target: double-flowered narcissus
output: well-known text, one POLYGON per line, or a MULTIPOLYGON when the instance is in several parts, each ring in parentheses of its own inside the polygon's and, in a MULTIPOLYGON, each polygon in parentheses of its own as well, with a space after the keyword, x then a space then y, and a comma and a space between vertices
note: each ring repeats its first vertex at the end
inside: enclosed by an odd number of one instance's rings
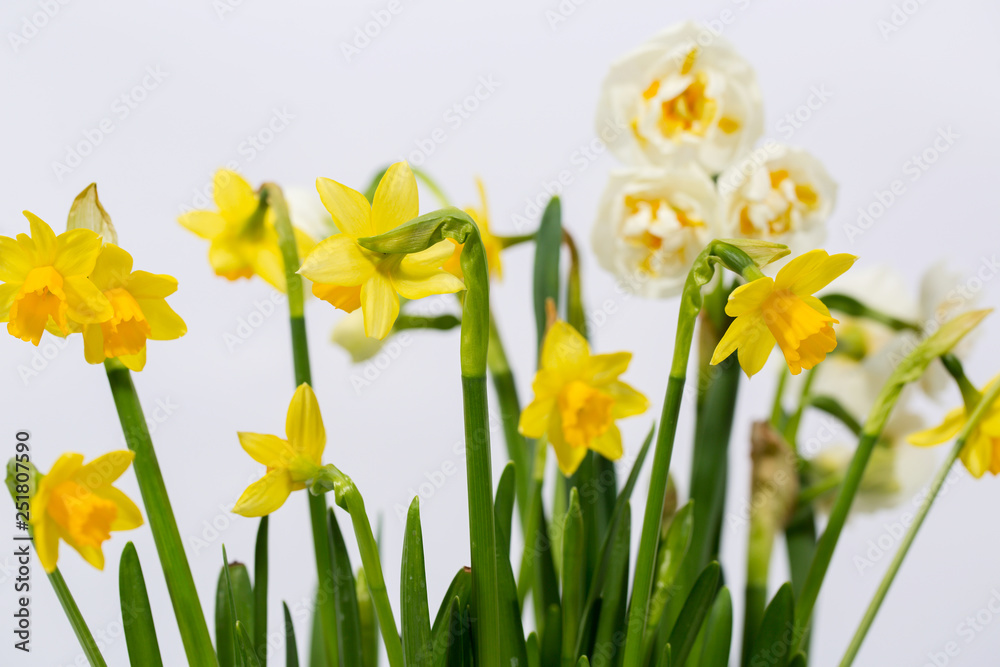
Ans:
POLYGON ((238 434, 241 446, 255 460, 267 467, 266 475, 248 487, 234 506, 233 512, 248 517, 264 516, 280 508, 292 491, 304 489, 307 481, 316 477, 322 470, 321 460, 326 440, 325 430, 317 399, 311 387, 306 383, 298 387, 291 400, 286 419, 286 440, 273 435, 242 432, 238 434))
POLYGON ((361 193, 327 178, 317 178, 317 189, 323 202, 341 233, 325 239, 306 258, 299 272, 313 282, 313 294, 347 312, 362 308, 366 336, 383 339, 388 335, 399 313, 399 296, 409 299, 418 299, 436 294, 454 293, 465 288, 460 279, 444 270, 441 266, 453 255, 454 245, 446 239, 421 252, 410 254, 386 254, 369 251, 358 244, 358 239, 388 232, 419 216, 416 178, 406 162, 392 164, 381 179, 371 204, 361 193))
POLYGON ((553 446, 561 472, 568 476, 575 472, 590 449, 613 461, 623 454, 621 435, 615 420, 643 413, 648 407, 648 400, 644 395, 618 379, 626 370, 633 356, 627 352, 592 355, 587 342, 571 325, 558 320, 547 333, 543 345, 540 368, 533 382, 534 399, 521 413, 519 429, 523 435, 534 438, 546 437, 553 446))
MULTIPOLYGON (((232 280, 258 275, 278 290, 285 291, 284 266, 274 223, 274 214, 265 201, 240 175, 230 170, 221 169, 215 174, 212 194, 219 211, 196 210, 179 217, 180 224, 202 238, 210 240, 209 261, 216 274, 232 280)), ((296 228, 294 232, 300 257, 309 252, 315 244, 308 234, 296 228)))
POLYGON ((857 258, 848 254, 829 255, 825 250, 813 250, 794 259, 781 269, 774 279, 763 276, 736 288, 729 297, 725 312, 735 318, 715 350, 711 363, 718 364, 737 350, 739 363, 749 378, 763 367, 777 342, 793 375, 811 369, 836 348, 837 342, 832 325, 838 322, 820 300, 813 295, 851 267, 857 258))
MULTIPOLYGON (((976 478, 980 478, 988 471, 994 475, 1000 474, 1000 401, 991 405, 982 419, 969 435, 960 455, 961 460, 971 474, 976 478)), ((968 419, 967 407, 963 406, 951 410, 940 425, 934 428, 911 434, 907 440, 912 444, 918 446, 933 446, 949 441, 957 435, 968 419)), ((983 389, 982 394, 987 393, 1000 378, 995 378, 983 389)))
POLYGON ((104 566, 103 542, 109 539, 112 531, 130 530, 143 525, 143 519, 139 509, 125 494, 112 485, 128 468, 135 456, 130 450, 110 452, 84 465, 83 455, 75 453, 62 454, 47 474, 41 477, 31 501, 30 523, 37 552, 41 563, 46 572, 52 573, 57 567, 60 539, 75 549, 88 563, 101 570, 104 566))
POLYGON ((92 364, 102 363, 106 358, 117 358, 130 370, 141 371, 146 364, 146 340, 174 340, 186 334, 186 324, 164 299, 176 291, 178 282, 171 276, 154 274, 143 271, 132 271, 133 259, 126 251, 112 244, 106 244, 102 249, 90 277, 92 282, 110 302, 113 312, 110 318, 100 323, 85 324, 83 330, 85 359, 92 364))
POLYGON ((44 330, 64 337, 78 329, 77 324, 97 323, 109 319, 114 312, 107 298, 88 278, 96 263, 101 247, 101 238, 94 232, 87 229, 73 229, 56 236, 51 227, 32 213, 25 211, 30 224, 31 235, 18 234, 16 238, 0 237, 0 305, 0 322, 6 321, 8 333, 20 339, 38 345, 44 330))

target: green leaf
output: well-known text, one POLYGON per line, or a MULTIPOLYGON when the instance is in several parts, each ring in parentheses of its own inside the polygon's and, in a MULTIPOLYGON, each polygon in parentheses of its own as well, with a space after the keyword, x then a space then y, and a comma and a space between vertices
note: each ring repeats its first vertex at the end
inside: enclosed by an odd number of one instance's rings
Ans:
POLYGON ((240 621, 252 628, 254 613, 254 598, 248 570, 242 563, 235 562, 226 564, 227 559, 225 547, 223 547, 224 566, 220 574, 216 600, 216 639, 219 662, 222 667, 236 667, 242 664, 238 641, 235 632, 235 622, 240 621))
POLYGON ((789 632, 794 626, 794 599, 791 584, 786 582, 779 589, 767 607, 760 627, 757 633, 750 659, 750 664, 758 664, 762 662, 770 667, 784 667, 788 662, 788 655, 793 650, 788 641, 789 632))
POLYGON ((498 558, 507 558, 509 563, 509 554, 512 528, 513 509, 515 498, 515 487, 516 475, 514 462, 510 461, 504 468, 498 483, 494 508, 495 522, 498 538, 498 558))
POLYGON ((337 643, 339 655, 339 664, 344 665, 362 665, 362 641, 360 615, 356 592, 356 586, 351 565, 343 536, 340 530, 333 508, 329 508, 327 518, 333 580, 333 592, 338 638, 337 643))
POLYGON ((561 611, 559 605, 550 605, 546 611, 544 627, 545 629, 544 633, 541 637, 541 642, 540 651, 542 664, 546 666, 554 666, 560 664, 561 650, 561 611))
POLYGON ((669 667, 673 664, 672 655, 672 646, 668 643, 664 645, 658 661, 656 662, 657 667, 669 667))
POLYGON ((241 621, 236 621, 235 628, 238 645, 243 664, 247 667, 260 667, 260 663, 255 653, 252 640, 245 626, 241 621))
POLYGON ((806 667, 807 664, 806 659, 806 655, 801 652, 795 656, 789 664, 789 667, 806 667))
POLYGON ((614 667, 621 652, 620 641, 616 641, 625 625, 625 616, 627 609, 631 524, 630 504, 626 499, 608 555, 608 568, 599 605, 595 604, 592 608, 599 609, 599 616, 592 655, 594 667, 614 667))
POLYGON ((379 629, 373 600, 369 590, 364 569, 362 567, 357 570, 356 590, 361 628, 361 634, 363 667, 377 667, 379 654, 379 629))
POLYGON ((409 508, 404 539, 401 574, 401 615, 402 636, 405 664, 409 667, 431 665, 431 630, 428 606, 422 534, 419 515, 419 497, 415 497, 409 508))
POLYGON ((512 462, 506 466, 497 489, 497 502, 495 506, 496 522, 498 597, 500 633, 500 658, 501 664, 513 667, 527 667, 527 656, 520 607, 516 585, 509 556, 509 536, 511 528, 515 486, 515 468, 512 462))
POLYGON ((531 632, 528 636, 526 642, 528 661, 528 667, 541 667, 541 659, 537 633, 531 632))
POLYGON ((590 663, 586 655, 582 655, 576 663, 576 667, 590 667, 590 663))
POLYGON ((718 562, 712 562, 699 575, 670 634, 669 643, 672 648, 671 656, 672 660, 671 664, 677 667, 683 667, 704 621, 710 612, 717 593, 721 570, 718 562))
POLYGON ((268 606, 267 602, 268 592, 268 532, 269 518, 266 514, 260 521, 257 534, 255 549, 253 592, 254 592, 254 645, 261 667, 267 667, 267 616, 268 606))
POLYGON ((562 611, 562 663, 564 667, 574 667, 577 656, 576 651, 578 635, 583 611, 585 574, 584 530, 578 490, 574 487, 570 492, 569 504, 563 528, 562 611))
POLYGON ((431 630, 433 644, 436 648, 441 644, 439 638, 449 631, 448 626, 451 600, 458 598, 458 610, 464 609, 470 605, 472 584, 471 569, 467 567, 463 567, 458 571, 450 584, 439 608, 431 630))
POLYGON ((314 599, 313 613, 310 634, 310 644, 309 663, 310 667, 327 667, 326 646, 323 640, 323 635, 322 624, 320 616, 319 595, 318 589, 314 599))
POLYGON ((120 599, 123 623, 130 663, 134 665, 140 665, 152 667, 162 666, 162 661, 145 583, 137 552, 132 542, 128 542, 122 553, 119 572, 119 581, 120 599))
POLYGON ((693 531, 694 509, 694 501, 689 501, 674 516, 659 549, 657 571, 649 607, 645 645, 645 654, 649 655, 650 648, 659 634, 663 640, 669 632, 674 622, 673 614, 663 614, 668 602, 675 600, 674 608, 679 608, 677 576, 689 551, 693 531))
POLYGON ((561 204, 558 197, 553 197, 549 202, 543 214, 536 236, 536 245, 534 265, 533 294, 538 347, 540 352, 547 324, 546 304, 549 299, 558 307, 559 301, 560 267, 560 252, 562 240, 561 204))
POLYGON ((282 605, 283 609, 285 633, 286 655, 286 660, 285 667, 299 667, 299 662, 295 630, 287 604, 283 602, 282 605))
POLYGON ((731 596, 727 587, 722 587, 717 595, 706 624, 703 648, 698 667, 727 667, 729 663, 729 656, 732 642, 733 622, 733 617, 731 596))

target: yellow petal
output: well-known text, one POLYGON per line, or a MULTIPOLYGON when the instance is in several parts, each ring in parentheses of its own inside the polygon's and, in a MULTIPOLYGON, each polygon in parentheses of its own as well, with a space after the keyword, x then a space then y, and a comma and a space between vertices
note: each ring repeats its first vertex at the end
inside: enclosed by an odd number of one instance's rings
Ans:
POLYGON ((105 558, 101 547, 84 546, 79 544, 73 539, 67 535, 64 535, 64 540, 82 556, 85 561, 97 569, 103 571, 105 563, 105 558))
POLYGON ((354 238, 376 235, 375 229, 372 224, 371 206, 364 195, 329 178, 317 178, 316 187, 324 206, 330 214, 334 223, 342 233, 354 238))
POLYGON ((983 433, 981 429, 977 428, 973 432, 960 454, 961 460, 970 473, 977 479, 981 478, 986 471, 990 469, 993 457, 993 439, 983 433))
POLYGON ((451 239, 446 239, 422 251, 406 255, 401 262, 407 270, 424 269, 440 269, 444 263, 451 258, 455 250, 455 244, 451 239))
POLYGON ((272 513, 281 507, 293 489, 291 479, 287 472, 279 469, 266 474, 263 478, 249 486, 238 500, 233 509, 234 513, 249 517, 258 517, 272 513))
POLYGON ((6 284, 0 284, 0 322, 8 321, 9 316, 9 311, 19 290, 19 284, 4 283, 6 284))
POLYGON ((256 461, 270 468, 286 468, 293 454, 290 444, 278 436, 245 432, 239 432, 238 437, 242 448, 256 461))
MULTIPOLYGON (((48 474, 43 477, 43 484, 48 488, 53 488, 63 482, 74 476, 82 467, 84 458, 82 454, 74 453, 63 453, 53 465, 48 474)), ((38 491, 41 492, 41 486, 38 491)))
POLYGON ((593 355, 587 361, 587 373, 593 385, 602 385, 613 381, 626 371, 632 358, 632 353, 628 352, 618 352, 620 353, 593 355))
POLYGON ((213 197, 221 215, 225 220, 233 222, 241 222, 252 216, 258 205, 258 199, 252 187, 237 173, 226 169, 221 169, 216 172, 213 182, 214 186, 213 197))
POLYGON ((34 250, 34 266, 52 265, 55 259, 56 249, 56 236, 50 226, 34 214, 28 211, 22 212, 29 221, 31 240, 34 250))
POLYGON ((564 439, 560 419, 551 420, 548 436, 556 455, 558 466, 563 475, 568 477, 574 474, 590 450, 585 447, 575 447, 567 443, 564 439))
POLYGON ((126 287, 135 299, 162 299, 176 292, 178 284, 177 279, 169 275, 163 274, 154 274, 144 271, 134 271, 128 278, 126 287))
POLYGON ((221 234, 226 226, 226 219, 219 213, 212 211, 192 211, 181 215, 178 219, 179 223, 187 229, 202 238, 210 240, 221 234))
POLYGON ((360 296, 364 316, 365 332, 366 336, 383 340, 390 332, 399 312, 399 299, 388 278, 379 272, 374 272, 371 276, 362 286, 360 296))
POLYGON ((430 270, 412 267, 408 270, 404 268, 405 259, 390 275, 393 288, 403 297, 412 300, 416 300, 432 295, 453 293, 466 289, 463 281, 453 275, 441 269, 434 269, 430 270))
POLYGON ((103 293, 87 278, 77 276, 64 278, 64 288, 68 310, 68 314, 71 319, 81 324, 99 323, 110 319, 114 313, 112 306, 103 293))
POLYGON ((115 531, 131 530, 142 526, 144 522, 140 509, 127 495, 115 487, 107 486, 91 491, 96 495, 115 504, 118 511, 117 515, 111 525, 110 530, 115 531))
POLYGON ((23 282, 28 273, 34 266, 28 253, 13 239, 9 237, 0 236, 0 282, 23 282))
POLYGON ((216 238, 209 246, 209 262, 215 271, 217 275, 225 277, 230 280, 235 280, 242 277, 248 278, 252 276, 253 270, 250 264, 243 255, 239 246, 231 240, 223 238, 216 238))
POLYGON ((137 301, 151 329, 148 335, 148 340, 173 340, 179 338, 185 334, 187 330, 185 322, 171 307, 164 299, 142 299, 137 301))
POLYGON ((73 476, 80 484, 92 490, 111 484, 125 472, 134 460, 134 452, 127 450, 118 450, 103 455, 82 466, 73 476))
POLYGON ((943 422, 938 426, 922 431, 910 434, 906 439, 910 444, 922 447, 938 445, 951 439, 959 432, 966 420, 964 407, 959 407, 948 412, 943 422))
POLYGON ((387 232, 419 216, 417 181, 406 161, 392 164, 380 181, 373 199, 371 216, 375 234, 381 234, 387 232))
MULTIPOLYGON (((44 570, 48 573, 54 572, 57 566, 59 551, 59 535, 58 526, 45 516, 42 520, 32 523, 33 539, 34 546, 44 570)), ((40 511, 33 507, 33 512, 40 511)))
POLYGON ((146 349, 144 346, 138 353, 131 355, 122 355, 117 357, 118 360, 130 370, 136 372, 142 371, 146 362, 146 349))
POLYGON ((102 329, 99 324, 88 324, 83 327, 83 335, 85 359, 88 363, 93 364, 103 363, 106 357, 105 355, 102 329))
POLYGON ((605 458, 612 461, 620 459, 623 454, 623 450, 621 434, 618 428, 615 424, 611 424, 609 428, 591 443, 590 448, 601 455, 605 458))
POLYGON ((849 254, 843 253, 830 256, 825 250, 812 250, 792 260, 779 271, 775 280, 775 288, 780 289, 787 289, 800 296, 810 295, 821 289, 850 268, 858 257, 849 254))
POLYGON ((546 398, 540 399, 536 397, 521 413, 518 426, 519 432, 523 435, 532 438, 540 438, 546 431, 548 427, 550 416, 555 408, 555 398, 546 398))
POLYGON ((763 302, 774 290, 774 281, 768 276, 747 283, 736 288, 730 295, 726 305, 725 312, 733 318, 760 309, 763 302))
POLYGON ((316 464, 320 464, 326 441, 326 436, 318 401, 313 390, 309 384, 302 383, 293 395, 286 418, 286 435, 293 450, 301 453, 308 459, 316 464))
POLYGON ((53 267, 64 276, 81 275, 86 277, 95 267, 95 263, 101 250, 101 237, 91 230, 79 228, 70 230, 60 235, 56 240, 56 248, 53 267))
POLYGON ((545 369, 556 369, 565 370, 580 367, 587 361, 590 356, 589 344, 570 324, 560 320, 555 322, 546 334, 543 344, 541 359, 541 366, 545 369))
POLYGON ((306 258, 298 272, 315 283, 343 286, 357 286, 363 284, 374 272, 379 256, 362 248, 349 236, 341 234, 330 237, 319 243, 306 258))
POLYGON ((749 379, 763 368, 776 342, 770 331, 761 320, 756 320, 760 325, 747 333, 745 342, 741 344, 738 350, 738 361, 749 379))
MULTIPOLYGON (((96 263, 92 267, 92 271, 81 272, 87 274, 96 287, 103 291, 120 287, 126 284, 132 271, 133 259, 129 253, 123 249, 112 244, 105 244, 100 250, 96 263)), ((90 231, 88 230, 73 230, 77 231, 90 231)))
POLYGON ((312 291, 315 296, 348 313, 355 312, 361 305, 360 298, 361 286, 350 286, 344 287, 333 285, 327 285, 319 283, 313 283, 312 291))
POLYGON ((616 380, 601 389, 607 393, 615 400, 612 409, 612 418, 616 419, 628 417, 644 413, 649 408, 649 401, 643 394, 627 384, 616 380))

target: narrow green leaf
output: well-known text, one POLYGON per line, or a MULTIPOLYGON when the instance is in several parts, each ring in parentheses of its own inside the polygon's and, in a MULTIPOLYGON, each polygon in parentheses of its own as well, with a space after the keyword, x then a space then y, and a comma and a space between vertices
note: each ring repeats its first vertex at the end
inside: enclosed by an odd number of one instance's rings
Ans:
POLYGON ((528 660, 528 667, 541 667, 541 660, 540 651, 537 633, 532 632, 527 636, 526 645, 528 660))
POLYGON ((220 667, 236 667, 241 664, 237 656, 237 641, 235 635, 235 628, 236 612, 228 561, 225 548, 223 545, 223 555, 224 563, 220 573, 217 586, 215 613, 216 650, 220 667))
POLYGON ((663 614, 668 602, 675 600, 674 608, 680 608, 678 603, 686 601, 677 599, 678 592, 677 575, 688 555, 693 532, 694 510, 694 501, 690 501, 676 513, 671 521, 666 536, 662 541, 659 549, 657 573, 649 606, 649 612, 647 624, 646 649, 647 654, 658 633, 665 635, 670 631, 674 621, 673 614, 663 614))
POLYGON ((577 667, 590 667, 590 663, 586 655, 582 655, 576 663, 577 667))
POLYGON ((433 636, 431 648, 431 659, 428 664, 434 667, 452 667, 472 664, 466 660, 466 646, 469 642, 470 629, 462 612, 462 601, 456 596, 451 598, 447 605, 442 607, 439 617, 440 622, 439 631, 433 636))
POLYGON ((415 497, 409 507, 404 538, 401 573, 401 618, 402 640, 405 663, 407 667, 431 665, 431 631, 428 605, 422 534, 419 513, 419 497, 415 497))
POLYGON ((806 667, 807 663, 806 656, 803 652, 798 652, 789 664, 789 667, 806 667))
POLYGON ((245 626, 241 621, 237 621, 235 625, 236 636, 239 649, 243 663, 246 667, 260 667, 260 663, 256 656, 252 640, 245 626))
POLYGON ((722 587, 717 595, 706 624, 703 647, 698 667, 727 667, 729 663, 729 656, 732 642, 733 622, 731 596, 727 587, 722 587))
POLYGON ((286 660, 285 667, 299 667, 299 661, 295 630, 287 604, 282 602, 284 619, 286 650, 286 660))
POLYGON ((543 214, 536 236, 536 247, 534 265, 533 296, 538 345, 540 350, 546 330, 546 302, 551 299, 557 307, 559 303, 560 265, 560 253, 562 238, 561 205, 559 197, 553 197, 549 202, 543 214))
POLYGON ((672 649, 671 644, 667 643, 663 647, 662 651, 656 664, 657 667, 669 667, 673 664, 672 655, 672 649))
POLYGON ((699 575, 671 632, 669 642, 672 648, 671 655, 672 665, 683 667, 700 630, 702 624, 710 612, 717 593, 721 570, 718 562, 712 562, 699 575))
POLYGON ((540 641, 541 663, 546 666, 552 666, 560 664, 561 654, 561 611, 559 605, 551 605, 546 611, 544 627, 545 629, 540 641))
POLYGON ((509 542, 515 492, 515 468, 512 462, 506 466, 498 487, 495 507, 496 521, 498 596, 500 632, 500 663, 512 667, 527 667, 527 656, 518 593, 509 556, 510 549, 509 542))
POLYGON ((569 504, 563 528, 562 609, 562 667, 574 667, 577 658, 576 651, 578 631, 580 627, 584 601, 585 563, 584 530, 578 490, 574 487, 570 492, 569 504))
MULTIPOLYGON (((791 584, 786 582, 779 589, 767 607, 754 643, 754 647, 749 659, 749 664, 766 664, 770 667, 783 667, 788 664, 792 646, 789 642, 789 634, 794 625, 794 599, 791 584)), ((795 644, 794 637, 791 644, 795 644)))
POLYGON ((336 611, 336 625, 338 636, 337 643, 340 665, 362 665, 362 644, 360 614, 356 593, 356 586, 344 539, 337 522, 333 508, 329 508, 327 516, 333 583, 334 607, 336 611))
POLYGON ((267 602, 268 594, 268 534, 269 516, 265 515, 260 521, 257 534, 255 549, 253 590, 254 596, 254 616, 253 620, 255 652, 262 667, 267 667, 267 616, 268 606, 267 602))
POLYGON ((592 653, 594 667, 612 667, 617 664, 621 651, 620 641, 616 640, 624 627, 627 606, 631 527, 630 503, 626 500, 608 555, 608 568, 599 605, 595 604, 592 608, 599 608, 599 618, 592 653))
MULTIPOLYGON (((549 538, 549 529, 542 500, 542 485, 535 483, 532 497, 531 508, 532 521, 525 542, 521 565, 521 574, 530 569, 533 576, 534 589, 533 596, 536 618, 543 620, 538 625, 539 640, 542 647, 547 646, 547 635, 545 625, 549 617, 551 606, 560 606, 559 580, 556 573, 551 542, 549 538)), ((523 601, 529 583, 523 577, 518 587, 519 599, 523 601)))
POLYGON ((505 466, 498 483, 494 507, 495 523, 498 536, 503 538, 503 542, 498 541, 498 557, 509 559, 509 552, 512 528, 513 509, 515 497, 515 484, 516 476, 514 463, 511 461, 505 466))
POLYGON ((364 568, 362 567, 357 570, 356 585, 356 594, 361 626, 362 662, 363 667, 377 667, 379 655, 379 628, 374 605, 368 586, 364 568))
POLYGON ((326 648, 323 638, 322 630, 321 613, 319 603, 319 590, 314 597, 313 615, 311 621, 309 663, 310 667, 327 667, 326 648))
POLYGON ((457 573, 450 584, 440 605, 432 627, 432 640, 435 647, 440 643, 438 639, 443 633, 447 633, 451 602, 454 598, 458 598, 458 604, 457 608, 458 612, 470 605, 472 584, 471 569, 463 566, 457 573))
POLYGON ((162 666, 162 661, 145 583, 137 552, 132 542, 128 542, 122 553, 119 572, 119 581, 120 599, 123 623, 130 664, 154 667, 162 666))

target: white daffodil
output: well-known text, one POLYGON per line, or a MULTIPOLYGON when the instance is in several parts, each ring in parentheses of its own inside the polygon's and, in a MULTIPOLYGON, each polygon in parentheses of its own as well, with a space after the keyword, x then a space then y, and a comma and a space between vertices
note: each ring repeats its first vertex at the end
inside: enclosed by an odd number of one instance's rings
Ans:
POLYGON ((686 22, 667 29, 613 64, 604 82, 598 109, 597 124, 600 136, 609 142, 612 151, 628 164, 664 165, 679 157, 684 160, 696 159, 711 175, 719 173, 750 148, 763 133, 762 99, 754 71, 727 41, 697 23, 686 22))
POLYGON ((361 363, 375 356, 383 346, 386 340, 365 336, 363 312, 358 309, 341 318, 334 327, 331 334, 331 340, 349 353, 354 363, 361 363))
POLYGON ((692 263, 704 247, 716 234, 717 195, 711 179, 697 166, 691 164, 685 167, 665 168, 648 167, 618 170, 612 173, 598 207, 598 217, 592 233, 593 247, 601 266, 616 275, 629 291, 653 298, 664 298, 679 294, 692 263))
POLYGON ((330 214, 324 206, 315 188, 308 188, 292 186, 284 190, 285 199, 293 225, 300 228, 318 242, 334 234, 339 233, 330 214))
POLYGON ((801 149, 771 144, 733 165, 719 177, 718 186, 721 202, 720 218, 724 236, 752 238, 787 244, 795 254, 821 246, 826 236, 826 224, 836 201, 837 186, 818 159, 801 149))

